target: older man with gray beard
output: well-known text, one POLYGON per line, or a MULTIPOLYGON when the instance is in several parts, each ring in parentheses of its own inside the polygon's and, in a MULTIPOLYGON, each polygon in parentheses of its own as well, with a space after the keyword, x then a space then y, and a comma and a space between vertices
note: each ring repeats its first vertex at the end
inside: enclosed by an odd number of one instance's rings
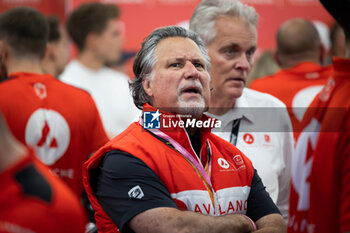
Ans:
POLYGON ((144 233, 183 232, 213 233, 218 232, 252 232, 258 228, 260 232, 285 232, 285 224, 277 208, 265 190, 261 181, 248 158, 233 145, 214 135, 210 132, 212 125, 206 123, 215 120, 203 114, 208 105, 210 92, 209 83, 209 58, 203 43, 196 34, 180 27, 167 27, 154 30, 143 43, 134 63, 135 78, 131 88, 136 106, 143 109, 143 117, 102 148, 84 164, 84 181, 86 191, 96 213, 95 216, 99 232, 140 232, 144 233), (169 127, 165 127, 164 121, 172 122, 169 127), (186 124, 190 120, 196 124, 186 124))

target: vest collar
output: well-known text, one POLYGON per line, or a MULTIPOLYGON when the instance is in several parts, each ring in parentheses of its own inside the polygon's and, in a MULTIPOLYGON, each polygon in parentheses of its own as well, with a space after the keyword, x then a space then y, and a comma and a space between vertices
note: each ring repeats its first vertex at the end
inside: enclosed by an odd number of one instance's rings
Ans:
MULTIPOLYGON (((206 147, 208 138, 211 132, 211 130, 215 125, 216 119, 207 116, 203 114, 203 116, 198 120, 193 119, 185 118, 180 114, 166 112, 156 108, 146 103, 143 107, 143 112, 142 117, 139 124, 143 125, 143 117, 145 116, 144 112, 157 112, 157 110, 160 114, 160 126, 159 130, 183 146, 187 151, 191 153, 192 156, 197 157, 197 158, 202 156, 197 155, 192 146, 189 135, 184 126, 187 124, 195 122, 194 125, 198 121, 202 122, 206 122, 205 126, 209 126, 200 128, 201 148, 201 153, 206 153, 207 148, 206 147)), ((151 131, 152 133, 152 129, 148 129, 151 131)))

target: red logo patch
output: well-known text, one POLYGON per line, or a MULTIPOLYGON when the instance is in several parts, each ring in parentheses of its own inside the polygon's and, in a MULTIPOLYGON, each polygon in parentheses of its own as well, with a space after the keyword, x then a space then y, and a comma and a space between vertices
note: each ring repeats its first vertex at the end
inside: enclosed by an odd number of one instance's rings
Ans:
POLYGON ((240 157, 242 156, 238 154, 234 156, 233 159, 236 165, 237 166, 241 166, 244 162, 242 157, 240 157))
POLYGON ((266 142, 269 143, 270 141, 270 136, 266 134, 264 136, 266 142))
POLYGON ((245 135, 244 133, 243 139, 247 144, 251 144, 254 143, 254 138, 250 133, 246 133, 245 135))
POLYGON ((40 83, 35 83, 33 86, 35 92, 37 96, 41 99, 43 99, 47 97, 46 86, 44 84, 40 83))

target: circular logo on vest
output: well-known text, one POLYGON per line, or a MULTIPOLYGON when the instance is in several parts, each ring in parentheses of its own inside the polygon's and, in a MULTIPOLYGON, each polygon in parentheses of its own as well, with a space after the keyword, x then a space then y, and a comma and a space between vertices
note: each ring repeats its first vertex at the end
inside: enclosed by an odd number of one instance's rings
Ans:
POLYGON ((52 110, 42 109, 38 109, 31 115, 27 123, 25 131, 25 140, 27 144, 31 146, 35 149, 37 154, 42 162, 48 165, 52 165, 59 159, 60 159, 67 149, 70 141, 70 130, 67 121, 57 112, 52 110))
POLYGON ((247 144, 251 144, 254 143, 254 137, 249 133, 247 133, 243 135, 243 139, 247 144))
POLYGON ((230 165, 229 164, 225 159, 221 158, 218 159, 218 164, 221 165, 219 166, 225 169, 228 169, 230 165))

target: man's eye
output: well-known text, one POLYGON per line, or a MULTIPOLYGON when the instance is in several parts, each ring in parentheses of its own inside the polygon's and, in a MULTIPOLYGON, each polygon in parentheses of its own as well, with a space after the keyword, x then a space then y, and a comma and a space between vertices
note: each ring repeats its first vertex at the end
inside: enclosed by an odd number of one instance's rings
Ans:
POLYGON ((233 49, 227 49, 225 52, 225 56, 229 59, 231 59, 237 56, 237 52, 239 52, 233 49))
POLYGON ((180 67, 181 64, 179 63, 173 63, 168 66, 170 67, 180 67))
POLYGON ((199 67, 200 68, 204 68, 204 65, 201 63, 194 63, 194 66, 198 68, 199 67))
POLYGON ((234 50, 232 49, 227 49, 226 52, 228 54, 233 54, 234 52, 234 50))
POLYGON ((247 51, 246 55, 249 57, 252 57, 254 55, 255 51, 253 50, 249 50, 251 51, 247 51))

